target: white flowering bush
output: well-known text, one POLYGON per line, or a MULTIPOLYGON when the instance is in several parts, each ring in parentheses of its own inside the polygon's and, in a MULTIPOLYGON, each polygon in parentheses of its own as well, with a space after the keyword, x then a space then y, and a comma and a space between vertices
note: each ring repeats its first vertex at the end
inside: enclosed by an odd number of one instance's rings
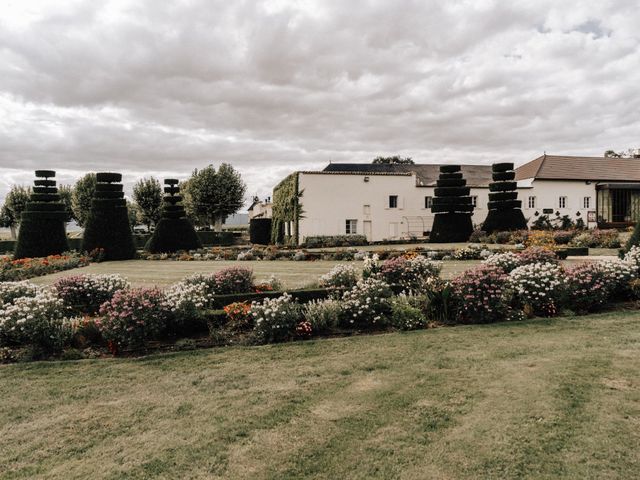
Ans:
POLYGON ((616 258, 611 260, 603 260, 598 263, 600 268, 603 272, 608 289, 610 297, 615 300, 622 300, 631 297, 631 282, 638 277, 638 271, 636 265, 631 261, 616 258))
POLYGON ((367 253, 363 259, 363 270, 362 274, 364 279, 374 276, 379 272, 380 266, 380 260, 378 254, 369 255, 367 253))
POLYGON ((167 305, 178 323, 182 323, 198 316, 198 312, 209 307, 213 298, 213 293, 205 283, 193 283, 179 282, 170 286, 164 290, 164 294, 167 305))
POLYGON ((0 282, 0 306, 4 304, 12 304, 17 299, 23 297, 33 297, 42 292, 45 289, 28 281, 17 281, 15 282, 0 282))
POLYGON ((297 327, 302 320, 302 314, 300 305, 292 300, 292 296, 285 292, 283 295, 275 298, 267 298, 260 302, 252 302, 249 313, 254 322, 254 332, 259 340, 264 343, 277 342, 283 341, 289 339, 295 335, 297 327))
POLYGON ((359 279, 359 272, 354 266, 347 264, 338 264, 327 273, 321 276, 319 280, 319 283, 321 287, 334 290, 349 289, 356 285, 359 279))
POLYGON ((624 257, 624 261, 636 268, 636 272, 640 271, 640 247, 636 246, 632 246, 629 250, 624 257))
POLYGON ((346 291, 343 295, 342 300, 342 307, 341 324, 346 327, 354 327, 371 329, 383 325, 390 308, 390 299, 392 292, 388 284, 380 279, 374 277, 361 280, 351 289, 346 291))
POLYGON ((503 253, 497 253, 493 254, 484 260, 482 263, 486 265, 490 265, 495 266, 501 269, 506 273, 510 272, 516 268, 521 265, 519 255, 512 252, 505 252, 503 253))
POLYGON ((0 306, 0 346, 25 345, 31 345, 39 349, 46 354, 52 354, 59 353, 70 340, 72 335, 72 322, 65 314, 65 309, 62 301, 50 290, 44 289, 32 297, 25 296, 13 299, 13 303, 7 303, 0 306))
POLYGON ((554 316, 558 311, 558 306, 565 292, 565 275, 561 266, 551 263, 533 263, 518 267, 510 273, 507 284, 514 294, 514 299, 518 305, 524 308, 528 313, 541 316, 554 316))
POLYGON ((324 300, 314 300, 304 305, 303 310, 303 318, 310 323, 313 333, 321 333, 330 331, 338 325, 342 311, 341 303, 333 299, 326 299, 324 300))
POLYGON ((105 302, 111 300, 117 291, 128 289, 132 286, 127 280, 121 276, 116 274, 105 274, 101 275, 93 274, 83 274, 60 278, 54 283, 53 287, 58 296, 69 309, 77 313, 91 315, 97 313, 101 305, 105 302))

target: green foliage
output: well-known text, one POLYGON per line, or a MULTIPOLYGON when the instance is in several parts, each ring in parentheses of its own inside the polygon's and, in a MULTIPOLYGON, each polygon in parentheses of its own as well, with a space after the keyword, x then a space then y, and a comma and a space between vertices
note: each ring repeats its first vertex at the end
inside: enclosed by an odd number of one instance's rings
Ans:
POLYGON ((640 222, 637 222, 635 226, 632 234, 625 245, 625 251, 628 252, 632 247, 636 246, 640 246, 640 222))
POLYGON ((490 200, 488 205, 489 211, 487 216, 482 226, 482 230, 490 234, 500 231, 501 232, 527 229, 527 223, 521 209, 521 201, 517 199, 517 182, 513 181, 515 177, 514 164, 506 162, 493 164, 492 169, 492 174, 493 182, 488 186, 491 192, 489 195, 490 200))
POLYGON ((73 187, 71 199, 71 206, 73 213, 73 218, 79 226, 84 227, 86 224, 91 208, 92 201, 94 196, 96 181, 96 177, 95 173, 88 173, 78 180, 73 187))
POLYGON ((121 260, 134 258, 136 254, 127 206, 122 189, 122 185, 112 183, 96 181, 95 190, 95 196, 92 201, 90 214, 86 222, 83 240, 82 250, 90 252, 97 248, 103 248, 105 253, 104 260, 121 260))
POLYGON ((72 221, 74 219, 74 215, 72 206, 73 188, 70 186, 64 185, 60 185, 58 189, 58 193, 60 197, 60 201, 64 204, 64 208, 66 213, 65 223, 72 221))
POLYGON ((282 180, 274 189, 273 193, 271 242, 275 244, 279 244, 284 243, 297 245, 299 241, 299 221, 303 214, 300 203, 303 192, 299 191, 299 176, 297 171, 282 180))
POLYGON ((196 249, 201 247, 201 242, 193 226, 187 216, 184 208, 180 203, 181 196, 177 195, 179 191, 177 184, 177 180, 165 180, 165 184, 170 185, 164 189, 170 193, 165 198, 160 220, 152 236, 145 247, 145 250, 151 253, 172 253, 182 250, 187 251, 196 249))
POLYGON ((243 206, 246 186, 240 175, 231 165, 224 163, 217 170, 211 165, 201 170, 195 170, 187 183, 183 187, 189 197, 188 207, 194 216, 205 219, 209 225, 216 225, 216 230, 220 231, 222 223, 226 217, 235 213, 243 206))
POLYGON ((7 227, 14 227, 18 225, 20 221, 22 211, 26 208, 26 205, 29 200, 31 193, 30 188, 19 185, 13 185, 5 198, 1 213, 2 219, 2 226, 7 227))
POLYGON ((139 216, 142 223, 146 225, 148 230, 160 220, 162 199, 162 188, 160 182, 155 178, 151 177, 139 180, 133 187, 133 198, 139 210, 139 216))
POLYGON ((474 231, 471 219, 473 208, 469 194, 470 188, 466 186, 466 180, 460 178, 457 186, 445 186, 451 181, 450 174, 460 172, 460 166, 454 165, 440 166, 440 176, 434 191, 436 195, 433 200, 432 211, 435 215, 429 239, 430 243, 451 242, 466 242, 474 231))
POLYGON ((401 157, 398 155, 387 157, 380 156, 376 157, 372 162, 374 164, 392 164, 407 165, 411 165, 415 164, 411 157, 401 157))
MULTIPOLYGON (((21 215, 20 230, 14 254, 15 259, 34 257, 44 257, 59 254, 68 250, 68 246, 65 228, 65 223, 68 218, 68 212, 61 201, 54 180, 45 180, 48 186, 38 186, 42 181, 36 180, 36 185, 32 194, 21 215)), ((52 176, 56 172, 46 172, 52 176)))

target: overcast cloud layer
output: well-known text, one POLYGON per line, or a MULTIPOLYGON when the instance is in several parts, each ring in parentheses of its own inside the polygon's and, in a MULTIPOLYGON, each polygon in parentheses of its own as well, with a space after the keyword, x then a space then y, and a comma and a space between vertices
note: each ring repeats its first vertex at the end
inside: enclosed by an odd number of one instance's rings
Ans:
POLYGON ((88 171, 123 171, 128 187, 143 175, 187 177, 194 168, 228 161, 241 171, 248 184, 248 195, 267 196, 278 180, 294 170, 320 169, 329 162, 368 161, 378 155, 402 154, 421 162, 489 163, 503 159, 521 163, 546 153, 600 155, 608 148, 640 147, 640 12, 637 1, 374 1, 152 1, 86 1, 40 2, 6 0, 0 4, 0 197, 11 183, 30 183, 35 168, 56 168, 62 183, 70 183, 88 171))

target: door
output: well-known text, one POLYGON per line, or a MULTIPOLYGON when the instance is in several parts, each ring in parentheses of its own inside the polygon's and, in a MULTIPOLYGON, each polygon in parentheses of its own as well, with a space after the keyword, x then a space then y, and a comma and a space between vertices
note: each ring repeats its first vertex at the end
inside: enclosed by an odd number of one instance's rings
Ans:
POLYGON ((372 222, 370 221, 365 220, 364 222, 363 220, 363 232, 366 237, 368 241, 372 241, 372 222))
POLYGON ((390 239, 394 239, 398 237, 398 224, 397 222, 393 222, 389 224, 389 235, 390 239))

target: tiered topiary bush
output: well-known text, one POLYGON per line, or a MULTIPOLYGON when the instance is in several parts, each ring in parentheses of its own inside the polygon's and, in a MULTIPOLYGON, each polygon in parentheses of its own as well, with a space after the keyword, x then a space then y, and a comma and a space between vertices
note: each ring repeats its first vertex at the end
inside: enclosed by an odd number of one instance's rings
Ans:
POLYGON ((164 192, 168 195, 165 195, 161 218, 157 225, 153 234, 145 246, 145 250, 151 253, 171 253, 183 250, 193 250, 201 247, 201 243, 190 220, 187 218, 184 207, 180 204, 183 198, 179 195, 178 179, 165 179, 165 183, 164 192))
POLYGON ((484 223, 481 229, 489 234, 498 231, 510 231, 527 229, 527 223, 521 209, 521 200, 517 200, 517 185, 513 163, 497 163, 492 165, 492 177, 493 181, 489 186, 490 191, 488 205, 489 211, 484 223))
POLYGON ((250 241, 252 244, 256 244, 269 245, 271 237, 272 219, 270 218, 252 218, 249 223, 249 233, 250 241))
POLYGON ((136 251, 129 222, 127 206, 124 197, 123 187, 121 183, 122 175, 118 173, 103 173, 96 173, 96 188, 89 215, 85 226, 82 249, 85 251, 90 252, 98 248, 104 249, 104 260, 120 260, 131 259, 135 257, 136 251))
POLYGON ((68 250, 68 246, 65 228, 65 224, 68 214, 60 199, 54 178, 56 172, 48 170, 36 170, 35 174, 36 178, 34 182, 33 192, 21 216, 19 235, 14 254, 15 259, 31 257, 44 257, 61 253, 68 250))
POLYGON ((469 195, 470 187, 466 186, 466 181, 463 177, 460 166, 454 165, 440 166, 440 175, 434 192, 435 196, 433 200, 432 211, 435 215, 429 241, 435 243, 467 242, 473 230, 471 218, 473 210, 472 200, 469 195))

